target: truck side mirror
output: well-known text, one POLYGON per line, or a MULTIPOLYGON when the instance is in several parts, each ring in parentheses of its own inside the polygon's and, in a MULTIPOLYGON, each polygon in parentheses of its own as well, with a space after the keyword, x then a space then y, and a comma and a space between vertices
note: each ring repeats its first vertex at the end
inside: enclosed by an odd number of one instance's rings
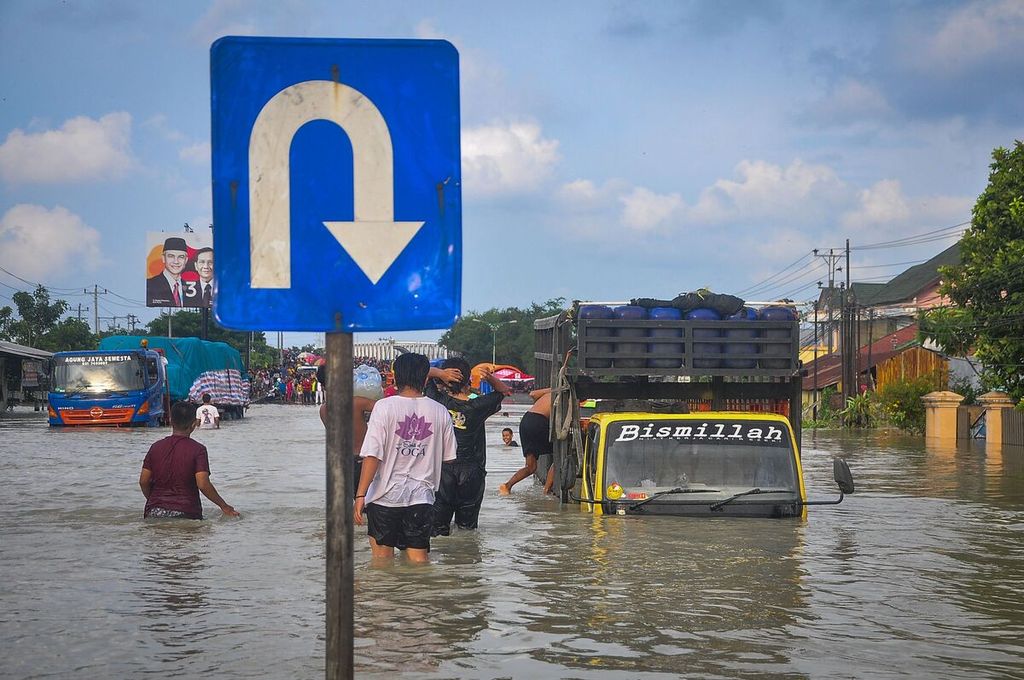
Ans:
POLYGON ((854 480, 852 474, 848 465, 843 458, 835 458, 833 462, 834 472, 834 479, 838 486, 842 494, 853 494, 855 490, 854 480))

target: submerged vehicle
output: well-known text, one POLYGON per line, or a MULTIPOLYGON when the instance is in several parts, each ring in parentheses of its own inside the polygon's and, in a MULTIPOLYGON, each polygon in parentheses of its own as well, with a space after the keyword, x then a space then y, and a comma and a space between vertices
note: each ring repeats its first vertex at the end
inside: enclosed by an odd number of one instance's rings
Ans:
POLYGON ((209 394, 224 419, 242 418, 249 401, 249 384, 240 354, 226 343, 204 341, 197 338, 175 338, 127 336, 110 336, 101 340, 100 349, 57 353, 53 358, 51 386, 49 394, 49 422, 51 426, 154 426, 165 423, 170 404, 179 401, 201 402, 204 394, 209 394))
POLYGON ((52 359, 48 413, 50 426, 102 425, 125 426, 156 426, 162 421, 165 412, 166 370, 161 353, 139 346, 131 350, 57 352, 52 359))
POLYGON ((537 377, 553 389, 551 437, 557 484, 563 503, 578 503, 582 511, 602 515, 664 515, 770 517, 801 517, 809 505, 835 504, 854 491, 852 476, 844 460, 834 460, 835 479, 841 491, 838 500, 811 501, 807 499, 800 457, 800 401, 799 326, 795 312, 783 313, 774 305, 725 320, 717 313, 647 315, 635 304, 625 313, 612 304, 576 303, 570 310, 535 322, 537 377))

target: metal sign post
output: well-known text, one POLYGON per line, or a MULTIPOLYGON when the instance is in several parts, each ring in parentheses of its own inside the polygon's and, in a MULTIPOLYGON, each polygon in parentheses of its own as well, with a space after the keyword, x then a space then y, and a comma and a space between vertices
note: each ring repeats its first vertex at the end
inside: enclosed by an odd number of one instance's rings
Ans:
POLYGON ((327 401, 326 464, 327 481, 326 495, 326 676, 328 680, 353 679, 354 572, 353 567, 353 497, 356 483, 352 461, 353 453, 352 413, 353 409, 353 382, 352 377, 353 339, 350 333, 331 332, 326 334, 327 371, 326 397, 327 401))
POLYGON ((351 423, 353 404, 352 333, 447 328, 457 319, 461 308, 461 188, 458 53, 449 42, 432 40, 369 40, 223 37, 211 46, 212 143, 215 273, 214 316, 221 326, 236 330, 326 332, 327 359, 326 678, 353 678, 353 456, 351 423))

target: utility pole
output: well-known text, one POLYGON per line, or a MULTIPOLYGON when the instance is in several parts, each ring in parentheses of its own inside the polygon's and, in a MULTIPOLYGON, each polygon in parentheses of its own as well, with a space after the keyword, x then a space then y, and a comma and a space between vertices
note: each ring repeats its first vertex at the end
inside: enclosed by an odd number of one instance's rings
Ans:
MULTIPOLYGON (((94 314, 94 331, 97 336, 100 332, 99 325, 99 320, 98 297, 101 294, 106 294, 109 292, 104 288, 101 293, 98 285, 94 284, 94 291, 92 291, 94 299, 94 304, 93 308, 94 314)), ((87 294, 91 292, 84 288, 84 293, 87 294)))
POLYGON ((818 373, 820 368, 817 363, 818 359, 819 340, 818 339, 818 316, 819 300, 815 300, 814 303, 814 367, 813 393, 812 404, 812 416, 815 423, 815 428, 817 427, 818 409, 818 373))
POLYGON ((82 321, 82 312, 85 311, 90 311, 90 308, 86 307, 84 309, 81 303, 78 304, 77 317, 78 321, 82 321))
POLYGON ((829 274, 828 281, 828 297, 826 302, 828 314, 828 320, 826 325, 828 354, 833 354, 833 346, 834 326, 833 319, 835 280, 835 272, 842 271, 842 267, 836 266, 841 256, 834 253, 834 249, 829 249, 828 254, 819 253, 818 249, 813 249, 813 255, 820 258, 825 261, 828 267, 829 274))
POLYGON ((839 344, 838 350, 840 357, 842 388, 841 394, 843 406, 845 405, 849 385, 848 380, 848 367, 846 333, 846 294, 845 283, 840 283, 840 330, 838 338, 839 344))
POLYGON ((845 390, 847 397, 856 395, 858 378, 855 368, 855 360, 859 353, 859 347, 855 344, 854 321, 854 309, 856 304, 851 287, 850 270, 850 243, 848 237, 845 241, 845 254, 846 280, 845 285, 846 293, 845 316, 847 320, 845 345, 847 355, 849 380, 845 382, 846 386, 845 390))
POLYGON ((136 324, 139 320, 138 317, 133 314, 128 314, 126 318, 126 322, 128 325, 130 333, 134 333, 136 324))

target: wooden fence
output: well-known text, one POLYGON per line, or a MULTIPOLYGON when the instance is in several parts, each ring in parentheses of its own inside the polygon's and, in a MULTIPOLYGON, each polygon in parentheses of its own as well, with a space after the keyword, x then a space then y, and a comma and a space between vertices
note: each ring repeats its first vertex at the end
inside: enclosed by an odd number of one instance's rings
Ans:
POLYGON ((1024 446, 1024 412, 1014 409, 1004 409, 1002 415, 1002 436, 1004 445, 1020 446, 1024 446))

